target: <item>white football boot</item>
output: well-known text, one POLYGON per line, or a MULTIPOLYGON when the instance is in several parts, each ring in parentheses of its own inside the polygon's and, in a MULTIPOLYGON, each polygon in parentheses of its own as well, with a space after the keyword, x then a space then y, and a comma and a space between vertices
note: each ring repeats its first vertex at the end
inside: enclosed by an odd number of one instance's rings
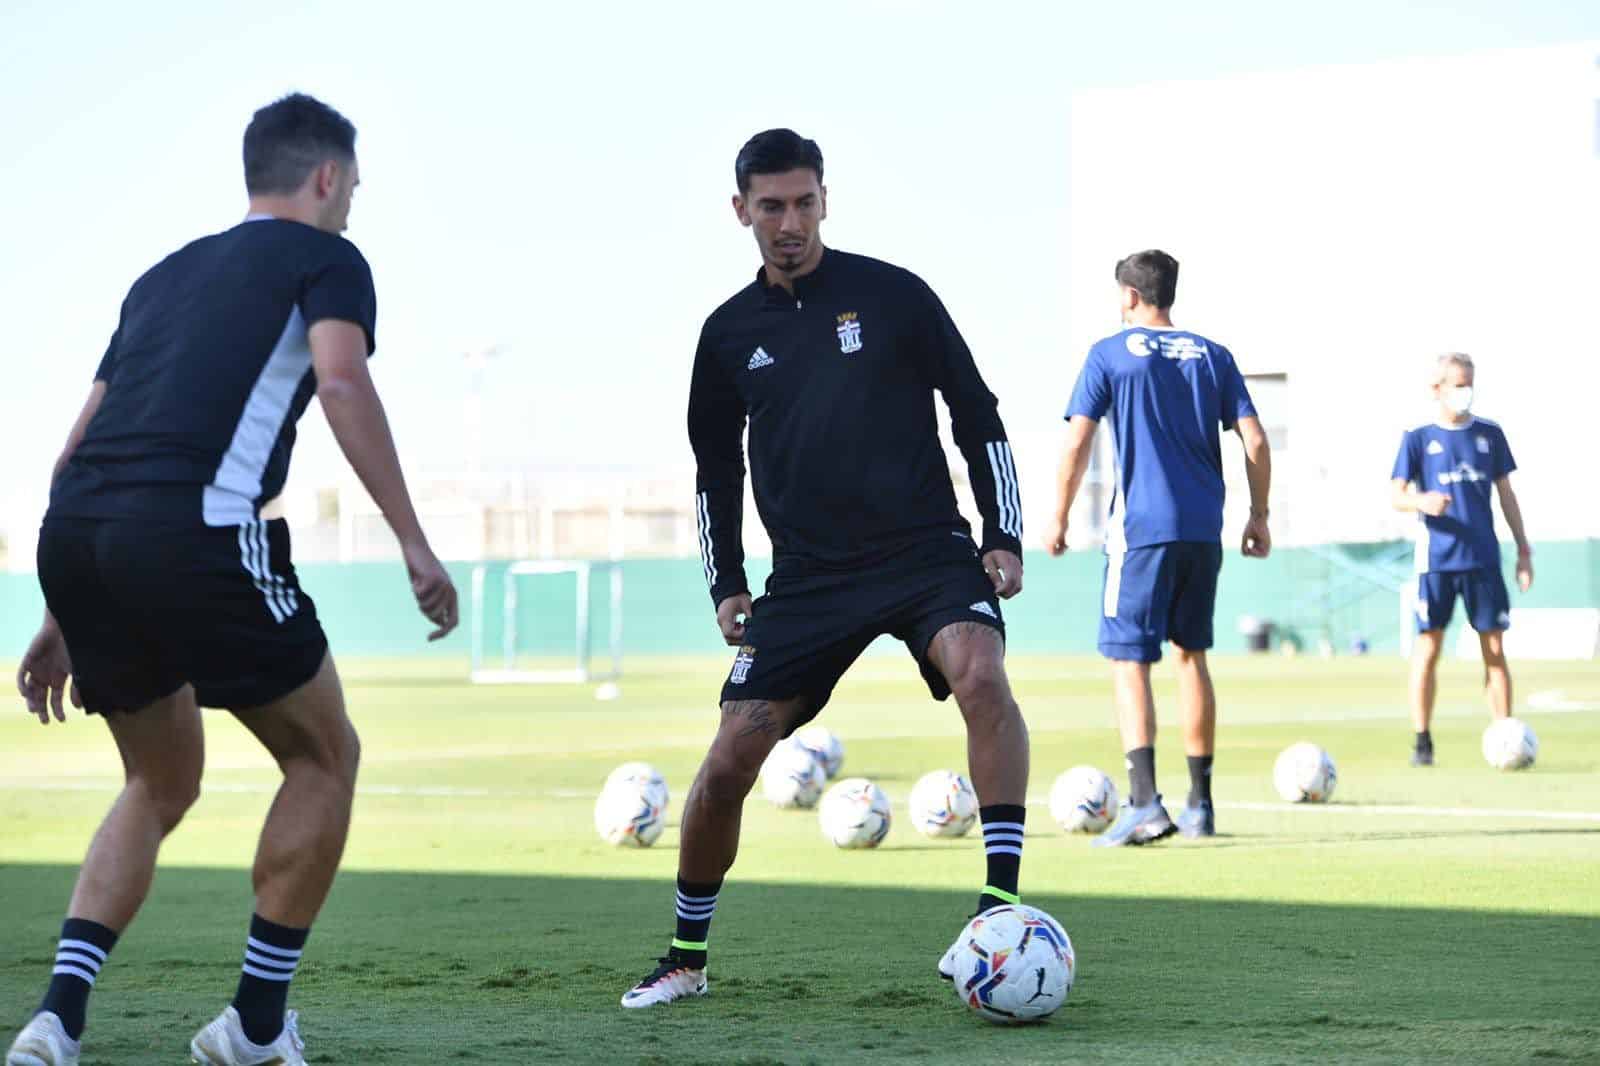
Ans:
POLYGON ((625 994, 620 1001, 624 1008, 641 1008, 670 1003, 681 998, 707 996, 708 984, 705 970, 686 967, 682 962, 668 957, 663 957, 654 971, 625 994))
POLYGON ((953 981, 955 977, 955 968, 959 950, 962 945, 962 939, 959 935, 940 959, 937 969, 938 975, 943 980, 953 981))
POLYGON ((80 1043, 71 1039, 66 1033, 59 1017, 54 1012, 40 1012, 31 1019, 13 1042, 5 1060, 6 1066, 78 1066, 80 1054, 80 1043))
POLYGON ((245 1035, 237 1010, 230 1005, 192 1039, 190 1047, 192 1061, 207 1066, 305 1066, 304 1045, 298 1032, 296 1011, 286 1012, 283 1032, 269 1045, 256 1045, 245 1035))

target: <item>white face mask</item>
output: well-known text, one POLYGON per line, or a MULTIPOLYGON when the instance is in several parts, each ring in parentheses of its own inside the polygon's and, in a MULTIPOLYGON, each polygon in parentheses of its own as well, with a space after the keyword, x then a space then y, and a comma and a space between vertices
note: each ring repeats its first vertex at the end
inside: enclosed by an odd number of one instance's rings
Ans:
POLYGON ((1452 386, 1444 390, 1443 400, 1447 408, 1456 415, 1466 415, 1472 407, 1474 396, 1474 390, 1472 386, 1452 386))

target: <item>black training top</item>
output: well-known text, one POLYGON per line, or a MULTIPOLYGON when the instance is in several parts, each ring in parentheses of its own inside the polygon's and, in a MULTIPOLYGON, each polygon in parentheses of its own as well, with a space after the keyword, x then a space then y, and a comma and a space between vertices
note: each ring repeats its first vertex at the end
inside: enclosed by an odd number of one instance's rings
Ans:
POLYGON ((344 238, 295 222, 255 215, 230 230, 194 241, 157 264, 132 286, 96 379, 107 382, 107 391, 81 442, 52 487, 50 516, 148 520, 227 526, 254 521, 261 505, 283 491, 298 420, 316 389, 307 329, 321 319, 339 319, 360 325, 367 334, 369 355, 375 346, 375 294, 369 266, 355 246, 344 238))
POLYGON ((1021 513, 1014 462, 996 404, 948 313, 927 284, 904 269, 869 258, 828 249, 814 272, 795 279, 795 293, 766 284, 762 274, 706 319, 696 354, 688 410, 689 435, 697 460, 697 512, 703 564, 714 603, 747 589, 741 537, 744 468, 742 439, 747 419, 752 480, 758 510, 772 541, 777 573, 848 570, 876 564, 921 539, 971 533, 958 509, 946 458, 938 438, 933 393, 943 393, 984 524, 983 548, 1021 552, 1021 513))

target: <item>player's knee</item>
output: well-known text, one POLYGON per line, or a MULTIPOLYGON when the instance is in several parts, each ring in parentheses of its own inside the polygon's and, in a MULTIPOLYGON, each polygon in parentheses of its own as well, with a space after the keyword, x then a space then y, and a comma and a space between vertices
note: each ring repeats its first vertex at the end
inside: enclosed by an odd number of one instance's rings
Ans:
POLYGON ((951 680, 951 688, 964 714, 971 721, 975 719, 996 723, 1019 713, 1011 694, 1003 663, 985 660, 975 663, 951 680))
POLYGON ((128 779, 127 788, 136 792, 154 815, 164 837, 173 831, 198 799, 200 794, 200 774, 197 768, 193 773, 181 770, 155 775, 141 775, 128 779))
POLYGON ((759 773, 760 763, 753 767, 746 765, 746 761, 727 754, 713 753, 708 759, 701 772, 699 786, 702 801, 715 809, 723 809, 741 806, 752 788, 759 773))

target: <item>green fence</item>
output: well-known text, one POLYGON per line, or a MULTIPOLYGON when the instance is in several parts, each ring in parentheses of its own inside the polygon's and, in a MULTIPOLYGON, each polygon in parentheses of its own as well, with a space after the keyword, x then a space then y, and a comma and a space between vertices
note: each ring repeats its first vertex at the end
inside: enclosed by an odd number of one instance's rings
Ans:
MULTIPOLYGON (((1361 597, 1344 596, 1326 616, 1307 619, 1307 604, 1341 580, 1341 567, 1326 548, 1276 550, 1268 560, 1247 560, 1230 550, 1222 570, 1217 611, 1217 650, 1227 652, 1245 650, 1235 622, 1244 614, 1269 619, 1295 631, 1305 645, 1327 638, 1340 650, 1364 636, 1375 650, 1394 650, 1398 641, 1399 609, 1396 593, 1375 586, 1361 597)), ((314 599, 335 649, 344 656, 430 655, 464 657, 468 651, 468 627, 433 645, 424 641, 428 627, 414 609, 403 568, 397 563, 311 564, 299 568, 301 581, 314 599)), ((628 656, 717 652, 722 648, 698 560, 638 560, 625 563, 624 652, 628 656)), ((1057 559, 1029 554, 1024 594, 1005 605, 1011 649, 1026 653, 1093 652, 1101 601, 1102 555, 1090 551, 1057 559)), ((1511 596, 1516 607, 1600 607, 1600 539, 1543 543, 1536 548, 1536 584, 1531 594, 1511 596)), ((566 575, 523 579, 518 643, 535 655, 563 654, 573 648, 574 577, 566 575)), ((32 575, 0 575, 0 657, 19 656, 36 627, 43 603, 32 575)), ((503 564, 488 564, 485 644, 492 653, 500 648, 503 564)), ((591 591, 596 654, 602 654, 608 618, 606 581, 598 580, 591 591)), ((464 601, 470 586, 471 564, 452 565, 464 601)), ((1376 545, 1345 545, 1342 552, 1358 559, 1383 547, 1376 545)), ((749 575, 758 586, 765 576, 764 560, 753 560, 749 575)))

